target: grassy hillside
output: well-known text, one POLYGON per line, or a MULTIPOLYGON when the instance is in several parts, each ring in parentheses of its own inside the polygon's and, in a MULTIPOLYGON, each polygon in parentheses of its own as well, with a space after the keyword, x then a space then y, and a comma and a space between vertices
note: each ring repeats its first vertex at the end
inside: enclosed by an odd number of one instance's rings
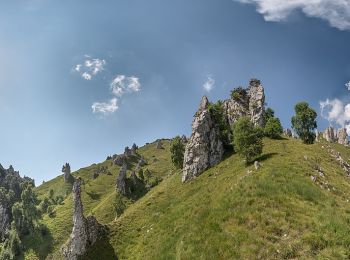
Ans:
MULTIPOLYGON (((107 240, 101 241, 99 246, 90 252, 89 259, 114 259, 116 255, 121 259, 293 259, 301 258, 344 259, 350 258, 350 181, 337 162, 329 154, 327 144, 319 143, 312 145, 305 145, 295 139, 275 140, 264 139, 264 153, 259 159, 263 165, 259 170, 255 170, 253 165, 247 167, 238 155, 230 155, 218 165, 192 181, 182 185, 180 174, 172 171, 168 142, 165 150, 156 150, 154 144, 144 146, 140 151, 150 163, 150 170, 164 179, 161 183, 136 202, 129 201, 127 210, 116 220, 113 205, 115 197, 115 179, 119 169, 109 165, 112 176, 102 176, 92 181, 90 175, 94 166, 79 170, 75 175, 81 176, 85 181, 83 199, 86 215, 94 214, 100 222, 108 224, 110 234, 107 240), (324 178, 316 171, 321 167, 324 178), (315 182, 311 176, 317 177, 315 182)), ((44 221, 49 227, 52 236, 51 249, 47 244, 41 251, 37 248, 27 252, 27 258, 40 252, 43 258, 50 252, 51 259, 59 259, 59 255, 55 253, 70 234, 72 218, 71 197, 68 195, 63 205, 57 207, 55 219, 45 216, 44 221)), ((42 197, 50 188, 55 187, 59 193, 64 189, 62 176, 37 188, 42 197)), ((347 161, 350 157, 350 149, 336 145, 330 145, 340 152, 347 161)))
MULTIPOLYGON (((55 212, 54 217, 50 217, 46 214, 43 219, 44 224, 48 226, 49 232, 46 242, 29 237, 23 242, 27 248, 25 258, 30 259, 46 258, 51 259, 60 259, 58 252, 63 243, 67 240, 71 232, 72 226, 72 197, 71 193, 72 185, 64 183, 63 176, 61 175, 50 181, 46 182, 37 188, 36 191, 40 199, 47 197, 50 189, 53 189, 55 195, 62 195, 66 196, 63 204, 55 207, 55 212)), ((81 169, 73 173, 73 177, 79 177, 83 179, 82 194, 82 198, 85 216, 94 215, 100 223, 107 224, 111 222, 116 216, 114 206, 116 193, 115 188, 116 180, 121 167, 112 165, 112 160, 107 160, 102 163, 92 165, 81 169), (97 179, 92 179, 92 175, 94 171, 102 166, 106 166, 111 175, 101 174, 97 179)), ((144 157, 147 163, 142 169, 149 169, 153 177, 164 178, 170 173, 172 169, 170 161, 169 141, 164 140, 162 141, 164 149, 156 149, 156 143, 151 143, 139 149, 138 153, 144 157)), ((137 201, 133 198, 124 198, 124 203, 128 206, 137 201)), ((138 160, 134 160, 131 165, 131 169, 135 168, 138 160)))

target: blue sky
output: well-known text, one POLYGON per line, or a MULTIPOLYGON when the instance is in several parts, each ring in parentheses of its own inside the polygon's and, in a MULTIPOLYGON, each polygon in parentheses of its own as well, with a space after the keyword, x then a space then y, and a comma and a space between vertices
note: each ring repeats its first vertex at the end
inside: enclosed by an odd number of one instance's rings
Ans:
POLYGON ((240 85, 245 86, 251 77, 260 78, 265 88, 267 102, 276 112, 285 127, 289 127, 294 104, 299 101, 307 101, 321 114, 320 101, 324 109, 324 118, 319 117, 319 130, 324 129, 330 123, 337 126, 348 126, 350 119, 350 96, 345 84, 350 81, 350 4, 342 0, 303 1, 299 0, 184 0, 170 1, 158 0, 80 1, 26 0, 0 1, 0 117, 1 123, 0 148, 0 163, 7 168, 11 164, 23 174, 34 177, 37 184, 59 175, 63 163, 69 162, 73 170, 104 160, 107 155, 123 152, 124 147, 135 142, 140 145, 158 138, 190 133, 192 117, 203 94, 213 101, 227 98, 231 89, 240 85))

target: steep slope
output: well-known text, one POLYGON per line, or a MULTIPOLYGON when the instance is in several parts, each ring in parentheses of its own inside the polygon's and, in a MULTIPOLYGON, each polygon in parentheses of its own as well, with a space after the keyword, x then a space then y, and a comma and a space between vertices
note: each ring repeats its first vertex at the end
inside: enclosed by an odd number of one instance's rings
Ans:
MULTIPOLYGON (((129 208, 121 217, 110 224, 110 243, 120 259, 255 259, 308 258, 347 259, 350 255, 350 212, 348 199, 350 194, 350 180, 339 166, 338 162, 330 156, 325 143, 306 145, 297 140, 266 140, 264 154, 261 158, 262 168, 256 171, 253 166, 246 167, 237 155, 230 156, 215 167, 188 183, 182 184, 180 175, 176 174, 169 177, 143 198, 129 208), (320 166, 325 177, 320 177, 317 170, 320 166), (312 181, 311 176, 317 176, 317 182, 312 181), (323 188, 319 185, 323 182, 323 188)), ((92 259, 102 252, 98 249, 90 255, 92 259)), ((349 150, 343 149, 344 158, 350 158, 349 150)))
MULTIPOLYGON (((181 173, 172 171, 168 142, 164 142, 166 150, 156 149, 154 143, 139 149, 150 163, 147 167, 164 178, 162 182, 137 201, 129 201, 127 208, 119 218, 115 219, 114 205, 115 201, 115 181, 119 168, 108 167, 113 176, 101 176, 92 181, 90 175, 93 166, 78 171, 73 175, 82 177, 85 181, 83 189, 83 200, 86 215, 94 214, 101 223, 108 224, 110 232, 108 239, 100 242, 98 247, 92 249, 87 259, 134 259, 290 259, 301 258, 346 259, 350 258, 350 210, 349 206, 350 188, 350 179, 341 167, 338 161, 330 155, 330 149, 337 149, 345 160, 350 159, 350 149, 337 144, 330 144, 323 141, 312 145, 304 145, 299 140, 291 139, 274 140, 264 139, 264 153, 259 159, 263 166, 257 170, 251 165, 247 167, 238 155, 229 155, 220 163, 188 183, 181 183, 181 173)), ((72 217, 71 199, 69 195, 62 205, 56 207, 56 215, 53 219, 45 215, 44 222, 48 225, 52 239, 44 248, 27 251, 26 259, 37 259, 35 255, 50 259, 60 259, 59 248, 71 233, 72 217)), ((38 188, 39 193, 43 194, 61 180, 56 179, 38 188)))
MULTIPOLYGON (((70 234, 72 226, 72 198, 71 193, 72 185, 65 183, 62 175, 50 181, 44 183, 36 189, 39 198, 42 199, 47 196, 52 188, 54 195, 62 195, 66 196, 63 204, 55 206, 55 214, 50 217, 46 214, 43 219, 43 223, 47 225, 48 229, 47 241, 39 241, 32 237, 28 237, 24 242, 26 249, 25 255, 26 259, 46 259, 60 259, 59 249, 68 238, 70 234)), ((113 165, 112 160, 107 160, 102 163, 92 165, 74 172, 73 175, 76 178, 80 177, 83 181, 82 192, 82 198, 85 216, 94 215, 100 223, 106 224, 112 221, 116 217, 115 208, 115 201, 116 191, 115 189, 116 179, 119 173, 120 167, 113 165), (92 178, 93 172, 102 167, 107 167, 107 171, 110 175, 104 173, 95 179, 92 178)), ((138 149, 138 153, 145 158, 147 164, 142 168, 151 171, 152 177, 165 178, 172 169, 170 161, 169 140, 162 140, 163 145, 163 149, 157 149, 155 142, 146 145, 138 149)), ((127 206, 132 204, 137 200, 134 198, 124 198, 124 202, 127 206)), ((131 169, 135 168, 137 162, 132 162, 131 169)))

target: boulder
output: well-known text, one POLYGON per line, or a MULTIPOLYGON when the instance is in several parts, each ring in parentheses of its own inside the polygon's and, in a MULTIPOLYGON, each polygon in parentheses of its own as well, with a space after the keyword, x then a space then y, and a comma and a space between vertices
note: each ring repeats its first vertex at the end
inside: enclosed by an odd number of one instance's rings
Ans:
POLYGON ((259 162, 260 161, 255 161, 254 164, 254 166, 256 170, 260 169, 261 165, 259 162))
POLYGON ((197 176, 207 169, 219 163, 223 157, 224 151, 223 144, 219 137, 219 130, 214 122, 214 120, 208 108, 209 104, 208 98, 204 96, 201 101, 199 108, 194 118, 192 125, 192 134, 186 146, 184 155, 183 172, 182 181, 184 182, 197 176))
POLYGON ((73 187, 73 229, 69 239, 66 243, 61 250, 63 255, 65 259, 70 260, 75 260, 84 258, 88 249, 94 246, 97 240, 98 240, 104 236, 106 232, 106 227, 98 223, 98 221, 92 216, 85 218, 83 214, 83 205, 81 199, 81 181, 82 180, 78 179, 74 182, 73 187))

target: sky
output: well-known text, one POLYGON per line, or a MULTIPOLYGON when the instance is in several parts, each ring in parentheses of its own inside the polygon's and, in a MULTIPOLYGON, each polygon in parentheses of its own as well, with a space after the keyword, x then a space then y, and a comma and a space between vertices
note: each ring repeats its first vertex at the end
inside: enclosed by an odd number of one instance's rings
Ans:
POLYGON ((37 185, 61 174, 62 165, 68 161, 74 170, 102 161, 109 155, 123 152, 125 146, 131 146, 134 142, 140 146, 159 138, 168 138, 183 134, 190 135, 193 116, 203 95, 207 95, 211 101, 228 98, 231 89, 238 86, 247 86, 250 78, 257 78, 261 80, 265 90, 267 104, 274 109, 285 128, 289 127, 295 104, 300 101, 306 101, 318 112, 319 131, 330 125, 350 128, 350 3, 346 0, 150 0, 117 0, 113 1, 71 0, 0 0, 0 163, 5 167, 12 165, 24 175, 34 178, 37 185))

